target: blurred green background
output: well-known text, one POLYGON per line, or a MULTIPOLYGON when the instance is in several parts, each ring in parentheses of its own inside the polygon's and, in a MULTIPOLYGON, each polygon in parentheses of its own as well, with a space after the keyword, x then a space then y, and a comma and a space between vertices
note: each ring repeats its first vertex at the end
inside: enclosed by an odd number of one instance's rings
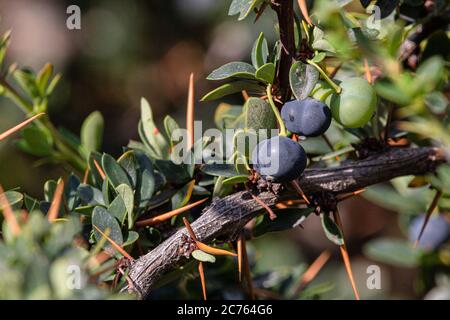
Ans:
MULTIPOLYGON (((165 114, 170 114, 180 123, 184 122, 187 87, 190 71, 195 73, 197 99, 213 87, 203 78, 213 69, 227 62, 248 60, 253 41, 262 30, 270 42, 276 37, 273 28, 275 17, 270 13, 266 14, 254 25, 251 18, 241 22, 227 15, 229 0, 165 0, 155 1, 119 0, 75 1, 81 7, 81 30, 67 30, 66 25, 66 9, 73 1, 51 0, 1 0, 0 4, 1 32, 12 29, 12 41, 7 60, 37 70, 50 61, 63 76, 50 103, 49 116, 57 126, 63 126, 78 134, 83 120, 92 110, 100 110, 105 118, 104 151, 117 156, 129 139, 136 139, 140 97, 144 96, 149 100, 159 123, 165 114)), ((366 289, 367 266, 375 263, 362 256, 362 246, 367 240, 379 236, 399 236, 397 216, 360 198, 344 202, 341 209, 346 237, 358 285, 363 298, 415 298, 415 269, 402 269, 379 264, 382 270, 382 290, 366 289)), ((312 284, 327 282, 333 284, 333 289, 324 297, 335 298, 352 298, 352 293, 338 249, 323 234, 319 219, 312 217, 304 223, 304 229, 296 229, 286 233, 268 236, 253 242, 251 254, 259 258, 256 270, 260 272, 297 266, 305 267, 325 249, 333 251, 333 257, 312 284)), ((14 137, 0 144, 0 182, 8 189, 19 186, 29 194, 42 198, 42 185, 46 180, 58 177, 62 172, 60 168, 47 164, 37 166, 34 158, 19 151, 14 146, 14 137)), ((22 113, 4 98, 0 98, 0 133, 25 118, 22 113)), ((204 127, 212 126, 215 103, 198 103, 196 107, 196 118, 204 120, 204 127)))

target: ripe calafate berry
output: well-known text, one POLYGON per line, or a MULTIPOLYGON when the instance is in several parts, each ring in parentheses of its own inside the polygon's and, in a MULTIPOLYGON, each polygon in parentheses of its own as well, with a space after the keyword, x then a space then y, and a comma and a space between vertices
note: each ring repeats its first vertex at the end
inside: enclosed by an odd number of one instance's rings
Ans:
POLYGON ((331 113, 327 105, 320 101, 309 97, 303 100, 293 100, 284 104, 281 111, 281 115, 285 124, 287 129, 291 132, 302 136, 311 137, 315 137, 324 133, 329 127, 331 123, 331 113))
POLYGON ((275 181, 284 182, 292 181, 300 176, 306 167, 307 161, 306 151, 296 142, 286 137, 281 136, 277 136, 272 138, 261 141, 253 151, 252 156, 253 167, 258 173, 266 179, 275 181))
POLYGON ((361 127, 367 123, 371 118, 375 110, 377 100, 375 91, 367 81, 361 78, 349 78, 342 81, 340 85, 342 89, 341 94, 334 94, 331 99, 330 105, 332 114, 334 119, 345 127, 350 128, 356 128, 361 127))

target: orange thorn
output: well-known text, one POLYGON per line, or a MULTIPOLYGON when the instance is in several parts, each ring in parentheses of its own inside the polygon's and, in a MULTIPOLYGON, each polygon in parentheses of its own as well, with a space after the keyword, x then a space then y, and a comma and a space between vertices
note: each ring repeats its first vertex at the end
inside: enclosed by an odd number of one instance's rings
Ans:
POLYGON ((433 199, 431 204, 426 213, 425 219, 421 228, 420 232, 416 241, 415 242, 413 247, 416 248, 417 248, 418 245, 425 229, 433 212, 437 205, 442 194, 442 192, 438 190, 437 190, 435 195, 433 199))
POLYGON ((289 207, 284 203, 278 203, 275 205, 277 209, 285 209, 289 207))
POLYGON ((237 254, 229 251, 212 247, 205 244, 199 241, 195 241, 197 248, 207 253, 214 255, 220 255, 237 256, 237 254))
POLYGON ((209 198, 205 198, 203 199, 198 201, 180 208, 176 209, 160 215, 145 220, 137 221, 135 226, 139 227, 152 226, 158 224, 171 218, 187 211, 196 206, 201 204, 205 202, 209 198))
POLYGON ((308 268, 303 274, 301 278, 299 283, 294 291, 294 296, 298 295, 301 290, 309 283, 314 279, 323 267, 327 262, 331 256, 331 253, 327 250, 326 250, 322 252, 308 268))
MULTIPOLYGON (((353 273, 351 266, 350 260, 346 246, 344 240, 344 244, 340 246, 340 249, 342 257, 344 261, 345 268, 349 278, 356 300, 360 300, 359 292, 358 292, 354 278, 353 273)), ((337 211, 333 212, 335 222, 336 222, 342 233, 343 239, 344 237, 343 228, 339 213, 336 208, 336 210, 337 211)))
POLYGON ((299 184, 296 180, 292 180, 291 183, 296 191, 309 206, 310 204, 310 202, 301 188, 299 184))
POLYGON ((246 102, 249 98, 249 96, 246 90, 242 90, 241 92, 244 99, 246 102))
POLYGON ((98 162, 94 159, 94 164, 99 173, 103 180, 105 180, 106 176, 106 175, 101 167, 98 162))
POLYGON ((364 59, 364 64, 365 74, 368 82, 371 84, 373 83, 373 79, 370 68, 368 61, 365 57, 364 59))
POLYGON ((202 289, 203 294, 203 298, 206 302, 207 298, 206 291, 206 284, 204 271, 203 262, 199 262, 198 267, 198 269, 200 277, 202 289))
POLYGON ((242 233, 239 237, 239 238, 237 241, 237 245, 238 263, 238 270, 239 280, 241 283, 242 279, 242 262, 243 254, 242 250, 243 242, 245 241, 244 236, 242 233))
POLYGON ((96 226, 95 225, 91 225, 105 238, 110 242, 113 247, 120 253, 127 258, 132 261, 134 261, 134 259, 120 246, 114 241, 110 238, 96 226))
POLYGON ((40 113, 26 120, 10 129, 0 134, 0 141, 4 139, 14 133, 18 131, 24 127, 28 125, 35 120, 40 117, 44 115, 46 113, 40 113))
POLYGON ((187 105, 187 109, 186 126, 188 133, 188 144, 187 146, 188 150, 191 149, 194 144, 194 73, 190 73, 189 83, 189 87, 187 105))
POLYGON ((198 241, 198 240, 189 222, 186 217, 183 217, 183 223, 184 223, 187 230, 190 236, 194 241, 198 241))
POLYGON ((253 284, 250 269, 248 257, 246 249, 245 240, 244 236, 241 238, 242 242, 242 256, 244 264, 244 276, 245 276, 248 288, 248 292, 251 300, 255 300, 254 290, 253 289, 253 284))
POLYGON ((20 227, 11 207, 9 202, 1 185, 0 186, 0 206, 1 204, 3 214, 6 221, 11 229, 12 233, 14 236, 18 236, 20 233, 20 227))
POLYGON ((338 198, 338 201, 341 201, 346 200, 352 197, 360 194, 366 191, 366 189, 360 189, 358 190, 357 190, 351 193, 343 195, 342 197, 338 198))
POLYGON ((307 5, 306 2, 306 0, 298 0, 298 4, 300 8, 303 17, 307 22, 311 27, 313 25, 312 21, 310 18, 307 5))
POLYGON ((268 212, 270 220, 273 220, 277 218, 277 216, 270 207, 266 204, 260 199, 256 196, 249 192, 255 201, 256 201, 268 212))
POLYGON ((52 202, 49 210, 47 215, 48 221, 52 222, 57 219, 59 212, 60 207, 63 193, 64 189, 64 181, 61 179, 58 184, 56 188, 52 202))
POLYGON ((88 166, 85 171, 82 183, 85 184, 87 184, 88 180, 89 172, 90 171, 88 166))

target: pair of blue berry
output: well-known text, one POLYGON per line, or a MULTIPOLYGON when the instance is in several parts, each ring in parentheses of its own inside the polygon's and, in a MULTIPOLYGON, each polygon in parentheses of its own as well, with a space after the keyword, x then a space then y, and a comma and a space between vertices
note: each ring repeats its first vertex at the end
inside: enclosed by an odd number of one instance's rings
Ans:
MULTIPOLYGON (((307 166, 307 156, 305 150, 296 142, 284 136, 277 136, 270 139, 261 141, 252 153, 253 168, 266 179, 282 182, 290 181, 298 178, 307 166)), ((327 105, 313 98, 307 98, 303 100, 293 100, 288 102, 282 107, 281 116, 286 127, 289 131, 300 136, 311 137, 321 136, 329 127, 331 123, 331 112, 327 105)))

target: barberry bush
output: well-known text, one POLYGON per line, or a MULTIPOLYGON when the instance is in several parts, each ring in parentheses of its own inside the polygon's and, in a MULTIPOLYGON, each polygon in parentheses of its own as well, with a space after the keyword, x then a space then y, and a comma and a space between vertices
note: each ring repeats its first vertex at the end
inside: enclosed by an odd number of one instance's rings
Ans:
POLYGON ((339 210, 340 203, 359 194, 382 206, 400 213, 399 223, 405 238, 376 238, 366 242, 362 251, 372 260, 397 266, 419 268, 418 294, 423 297, 430 289, 446 291, 449 287, 449 253, 450 167, 446 164, 450 147, 448 26, 450 19, 450 6, 447 1, 360 1, 361 12, 348 10, 349 1, 232 0, 228 12, 239 20, 254 19, 256 27, 262 15, 273 14, 277 17, 273 30, 278 40, 270 44, 262 31, 255 41, 246 61, 232 61, 211 71, 207 80, 218 84, 198 101, 194 97, 193 75, 189 81, 186 130, 168 114, 159 128, 154 120, 151 105, 145 98, 141 99, 140 120, 136 128, 141 140, 128 142, 119 158, 101 151, 105 122, 100 112, 93 112, 85 119, 79 135, 58 128, 49 120, 48 103, 61 77, 49 63, 36 72, 5 63, 11 33, 5 32, 0 41, 0 94, 21 109, 28 120, 0 135, 0 144, 11 138, 18 148, 42 161, 55 163, 65 169, 66 174, 57 180, 49 180, 42 186, 43 198, 35 199, 20 187, 0 191, 1 232, 0 237, 0 298, 17 299, 193 298, 259 298, 294 299, 331 298, 332 281, 308 285, 330 257, 325 250, 310 267, 301 265, 258 272, 261 258, 253 250, 252 241, 273 232, 275 236, 292 228, 300 229, 305 219, 319 219, 325 235, 339 249, 355 299, 362 299, 359 288, 367 284, 355 281, 339 210), (206 101, 217 104, 214 120, 220 136, 198 136, 194 129, 194 113, 206 101), (223 102, 232 94, 241 105, 223 102))

